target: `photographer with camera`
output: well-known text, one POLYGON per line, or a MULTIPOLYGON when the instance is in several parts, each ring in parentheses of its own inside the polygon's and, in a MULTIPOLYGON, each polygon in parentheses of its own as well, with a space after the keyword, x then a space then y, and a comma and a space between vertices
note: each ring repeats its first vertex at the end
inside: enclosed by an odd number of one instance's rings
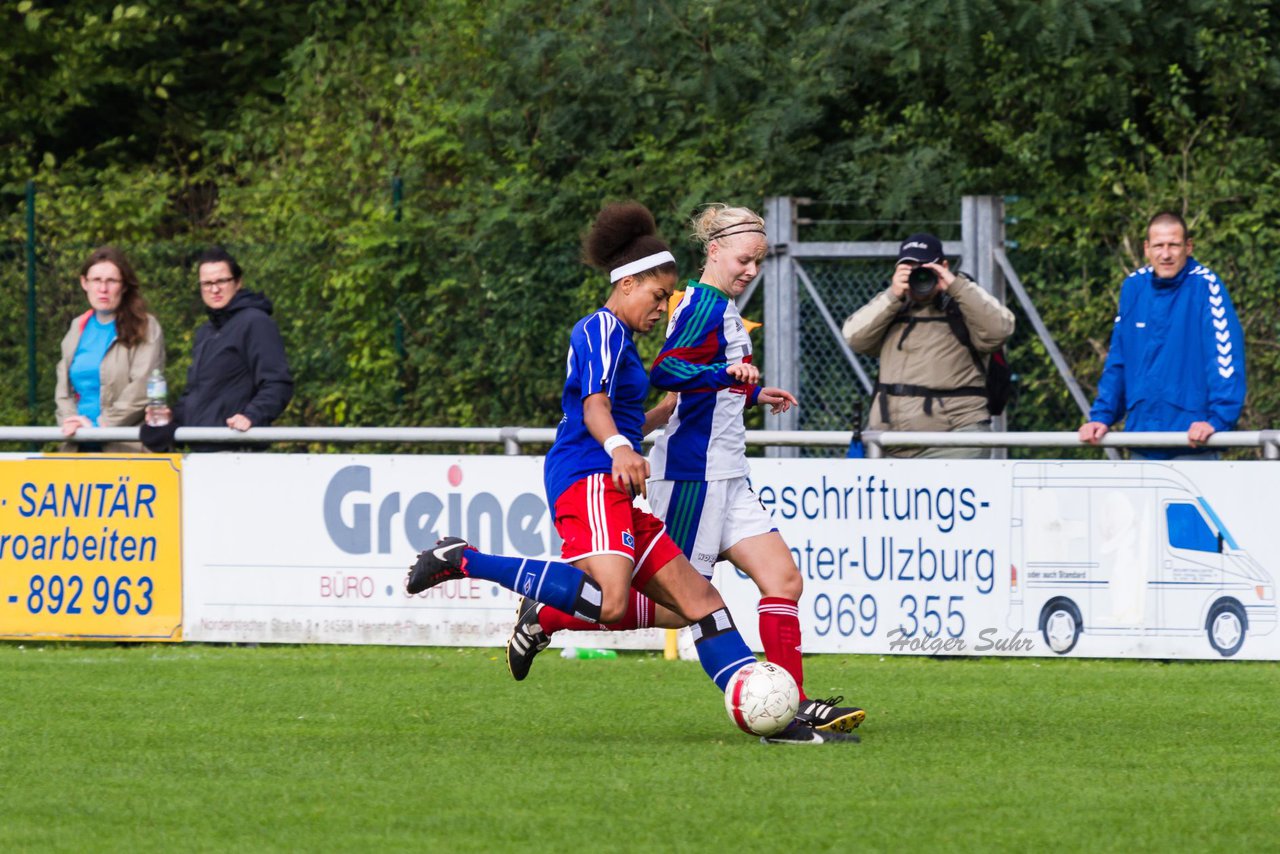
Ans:
MULTIPOLYGON (((843 325, 843 336, 854 351, 880 358, 879 375, 867 423, 868 430, 986 432, 991 430, 987 375, 990 355, 1001 348, 1012 334, 1015 321, 1011 311, 964 274, 951 272, 938 237, 924 232, 910 236, 900 245, 898 261, 889 287, 848 318, 843 325)), ((900 457, 989 459, 992 450, 983 448, 894 449, 889 455, 900 457)))

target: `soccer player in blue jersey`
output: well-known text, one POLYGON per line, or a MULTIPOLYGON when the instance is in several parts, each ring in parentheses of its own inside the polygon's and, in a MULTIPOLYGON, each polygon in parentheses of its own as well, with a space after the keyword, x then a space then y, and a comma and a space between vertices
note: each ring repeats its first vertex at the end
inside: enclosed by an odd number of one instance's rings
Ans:
POLYGON ((657 518, 633 505, 634 496, 645 494, 650 465, 639 452, 643 436, 664 415, 644 412, 649 378, 633 343, 633 332, 649 332, 659 320, 677 280, 675 261, 667 245, 657 235, 653 215, 641 204, 632 202, 612 204, 602 210, 585 239, 585 258, 590 265, 608 273, 613 291, 603 307, 577 322, 571 334, 562 404, 563 416, 543 470, 547 496, 563 546, 563 562, 539 562, 481 553, 458 538, 447 538, 419 555, 406 580, 406 589, 412 594, 453 578, 472 577, 495 582, 526 597, 594 623, 616 622, 628 612, 634 589, 671 610, 693 627, 696 649, 703 668, 722 692, 736 670, 755 659, 739 634, 719 592, 693 568, 657 518))
MULTIPOLYGON (((784 389, 759 386, 749 336, 734 301, 758 274, 767 247, 763 220, 749 209, 710 204, 694 220, 694 234, 705 249, 705 264, 699 281, 691 281, 670 322, 667 340, 649 375, 653 386, 679 393, 678 402, 652 452, 649 503, 697 571, 710 580, 715 562, 727 558, 755 581, 762 595, 758 608, 760 636, 768 659, 788 670, 802 690, 797 725, 770 740, 792 743, 823 743, 831 733, 849 732, 861 723, 866 713, 858 707, 842 706, 843 698, 812 699, 804 695, 798 603, 803 580, 787 545, 749 485, 743 413, 747 405, 769 405, 776 414, 796 405, 795 397, 784 389)), ((624 630, 647 626, 678 627, 686 624, 676 615, 636 596, 627 615, 606 627, 530 603, 522 607, 506 653, 513 677, 523 680, 533 659, 556 630, 624 630)))

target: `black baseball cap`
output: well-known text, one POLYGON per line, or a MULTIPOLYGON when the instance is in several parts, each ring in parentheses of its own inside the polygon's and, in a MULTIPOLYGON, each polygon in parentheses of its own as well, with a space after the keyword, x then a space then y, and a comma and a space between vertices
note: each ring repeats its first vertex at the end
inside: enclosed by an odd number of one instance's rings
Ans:
POLYGON ((898 264, 906 262, 929 263, 937 263, 943 259, 943 248, 940 240, 934 235, 927 233, 919 233, 909 236, 900 244, 898 264))

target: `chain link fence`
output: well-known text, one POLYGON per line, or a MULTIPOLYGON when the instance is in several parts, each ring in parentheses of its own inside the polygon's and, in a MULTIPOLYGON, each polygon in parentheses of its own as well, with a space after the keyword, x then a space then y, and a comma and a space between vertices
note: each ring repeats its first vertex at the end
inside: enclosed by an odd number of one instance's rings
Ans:
MULTIPOLYGON (((806 288, 799 288, 800 309, 800 375, 804 398, 798 414, 800 430, 851 430, 867 402, 863 386, 806 288)), ((886 287, 893 270, 893 259, 868 261, 805 261, 803 266, 820 298, 837 325, 842 325, 845 319, 886 287)), ((878 369, 878 359, 855 353, 866 374, 874 379, 878 369)), ((830 455, 835 452, 827 449, 822 455, 830 455)))
MULTIPOLYGON (((870 401, 860 380, 806 288, 799 286, 799 384, 794 390, 800 401, 797 430, 852 430, 856 419, 870 401)), ((806 261, 802 266, 836 325, 841 326, 845 319, 887 286, 893 270, 893 259, 806 261)), ((762 276, 750 299, 739 308, 745 319, 756 321, 763 320, 766 287, 762 276)), ((765 373, 762 381, 769 385, 769 360, 762 332, 756 331, 752 336, 755 360, 765 373)), ((800 456, 835 457, 844 456, 844 449, 812 447, 799 449, 800 456)), ((878 358, 854 354, 868 376, 874 381, 878 368, 878 358)), ((764 412, 760 408, 745 413, 749 429, 762 429, 764 412)))

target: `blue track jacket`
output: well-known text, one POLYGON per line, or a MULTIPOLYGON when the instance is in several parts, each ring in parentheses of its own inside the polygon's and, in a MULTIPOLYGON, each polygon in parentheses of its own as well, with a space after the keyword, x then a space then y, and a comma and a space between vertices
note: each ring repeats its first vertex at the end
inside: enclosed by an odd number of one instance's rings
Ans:
MULTIPOLYGON (((1124 279, 1111 342, 1090 420, 1112 425, 1124 418, 1126 431, 1187 431, 1193 422, 1206 421, 1218 432, 1235 428, 1246 394, 1244 336, 1226 287, 1213 271, 1189 257, 1180 274, 1169 280, 1156 279, 1150 266, 1143 267, 1124 279)), ((1148 456, 1159 456, 1153 449, 1148 456)), ((1175 450, 1163 449, 1171 456, 1175 450)))

